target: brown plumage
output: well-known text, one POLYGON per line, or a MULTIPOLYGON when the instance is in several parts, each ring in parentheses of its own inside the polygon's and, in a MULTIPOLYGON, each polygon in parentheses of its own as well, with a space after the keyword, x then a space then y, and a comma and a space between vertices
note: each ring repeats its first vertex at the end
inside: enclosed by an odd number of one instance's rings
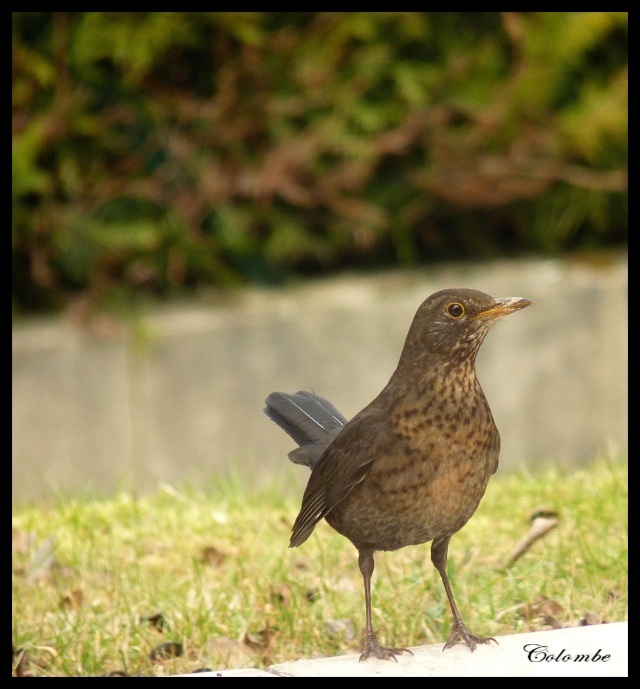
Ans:
POLYGON ((272 393, 267 399, 265 412, 300 445, 290 455, 292 461, 308 465, 312 471, 292 533, 290 547, 298 547, 308 539, 318 521, 323 518, 356 546, 365 588, 366 628, 362 661, 372 654, 381 659, 393 658, 407 649, 380 647, 372 626, 370 586, 375 550, 391 550, 432 541, 431 559, 441 576, 451 607, 454 621, 445 649, 462 639, 471 649, 492 639, 471 635, 459 614, 446 573, 447 551, 450 537, 462 528, 474 513, 498 464, 500 437, 475 371, 476 352, 496 319, 530 305, 532 301, 522 298, 496 299, 473 289, 447 289, 431 295, 419 308, 411 326, 395 372, 381 393, 349 422, 328 401, 310 393, 272 393))

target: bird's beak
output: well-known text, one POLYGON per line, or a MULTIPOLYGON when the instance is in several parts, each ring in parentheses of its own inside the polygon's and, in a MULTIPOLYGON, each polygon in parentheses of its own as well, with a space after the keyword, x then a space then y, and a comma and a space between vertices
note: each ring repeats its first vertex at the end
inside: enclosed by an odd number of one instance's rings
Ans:
POLYGON ((482 318, 497 319, 513 312, 524 308, 532 304, 533 302, 527 298, 517 297, 513 297, 509 298, 499 298, 495 299, 494 304, 491 308, 480 313, 475 318, 482 318))

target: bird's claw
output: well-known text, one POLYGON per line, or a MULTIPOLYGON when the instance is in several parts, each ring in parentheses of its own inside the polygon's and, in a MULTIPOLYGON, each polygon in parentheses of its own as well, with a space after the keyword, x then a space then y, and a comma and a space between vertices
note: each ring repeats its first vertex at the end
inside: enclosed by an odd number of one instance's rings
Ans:
POLYGON ((396 656, 406 652, 413 654, 408 648, 389 648, 381 646, 374 635, 372 636, 366 636, 364 640, 364 649, 359 659, 360 662, 367 659, 371 655, 373 655, 379 659, 387 660, 392 659, 398 662, 396 656))
POLYGON ((487 644, 493 641, 498 644, 495 638, 491 637, 479 637, 471 634, 463 623, 454 623, 447 641, 443 648, 443 651, 453 646, 460 640, 464 641, 472 652, 475 650, 477 644, 487 644))

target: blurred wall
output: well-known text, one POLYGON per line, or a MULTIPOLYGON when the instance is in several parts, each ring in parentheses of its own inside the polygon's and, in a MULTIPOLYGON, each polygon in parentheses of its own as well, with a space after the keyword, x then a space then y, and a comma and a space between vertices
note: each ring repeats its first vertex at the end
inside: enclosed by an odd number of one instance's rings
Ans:
POLYGON ((289 485, 304 481, 308 473, 305 468, 291 468, 285 454, 294 447, 291 440, 262 413, 264 398, 273 390, 294 391, 305 388, 330 398, 349 418, 371 400, 387 382, 394 368, 415 310, 430 293, 446 287, 469 286, 497 296, 527 296, 535 305, 500 322, 487 337, 478 357, 477 371, 502 435, 501 469, 555 459, 572 468, 590 461, 603 451, 627 448, 627 258, 619 255, 592 262, 547 260, 451 265, 365 276, 356 274, 307 283, 285 290, 250 290, 215 303, 194 302, 160 308, 145 316, 145 326, 152 334, 148 345, 140 350, 130 335, 102 336, 72 328, 62 319, 31 320, 13 326, 12 486, 14 504, 53 496, 56 491, 109 494, 120 488, 137 492, 155 491, 159 482, 196 482, 206 489, 208 479, 233 467, 258 485, 273 476, 289 485))

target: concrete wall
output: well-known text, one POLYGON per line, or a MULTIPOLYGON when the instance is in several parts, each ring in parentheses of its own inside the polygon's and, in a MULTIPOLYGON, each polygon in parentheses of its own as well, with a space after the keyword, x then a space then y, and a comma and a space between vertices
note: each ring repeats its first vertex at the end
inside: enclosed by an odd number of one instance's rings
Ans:
MULTIPOLYGON (((594 263, 546 260, 450 265, 366 276, 354 275, 307 283, 287 290, 252 290, 220 300, 169 306, 144 315, 143 326, 151 335, 146 347, 137 347, 135 338, 125 332, 109 337, 75 329, 61 319, 34 320, 13 325, 13 502, 49 497, 57 491, 109 494, 119 487, 142 492, 155 490, 159 482, 198 482, 205 488, 212 476, 232 466, 258 483, 271 476, 294 482, 286 455, 293 443, 262 413, 264 397, 273 390, 311 389, 333 401, 348 418, 370 401, 386 383, 394 368, 415 310, 430 293, 448 286, 468 286, 499 296, 527 296, 537 304, 500 322, 487 337, 477 361, 479 376, 502 435, 501 468, 556 458, 568 466, 582 464, 611 447, 627 448, 627 256, 613 256, 594 263)), ((300 481, 307 479, 306 469, 295 468, 300 481)))

